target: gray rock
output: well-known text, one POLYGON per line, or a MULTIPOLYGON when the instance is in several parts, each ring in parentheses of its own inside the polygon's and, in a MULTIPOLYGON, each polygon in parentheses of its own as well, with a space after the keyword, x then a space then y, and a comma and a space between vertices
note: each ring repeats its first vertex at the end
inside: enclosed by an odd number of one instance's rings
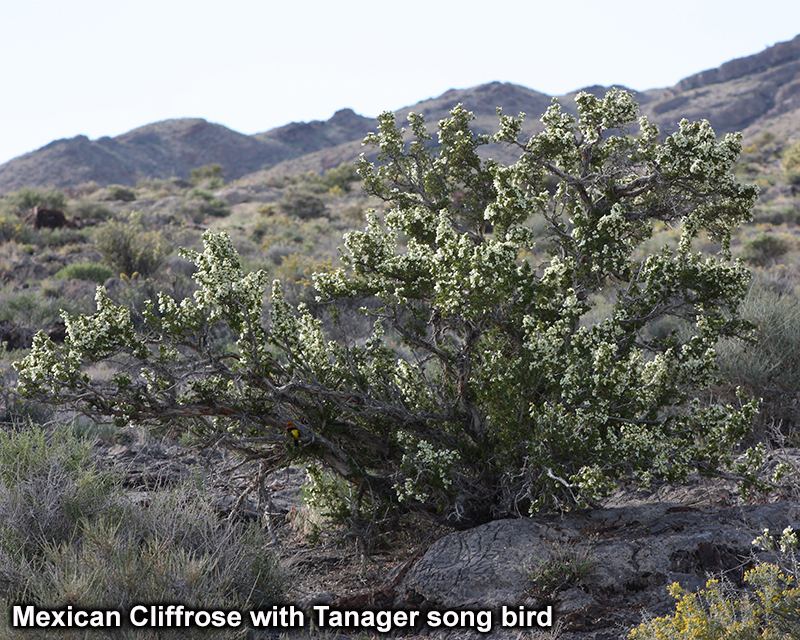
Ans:
POLYGON ((22 327, 3 319, 0 323, 0 344, 5 343, 7 350, 13 350, 30 348, 32 344, 32 340, 35 330, 27 327, 22 327))
POLYGON ((214 196, 219 199, 225 200, 228 204, 232 206, 252 201, 252 194, 246 189, 235 187, 228 187, 214 192, 214 196))
POLYGON ((475 529, 456 533, 438 540, 407 573, 403 585, 408 590, 413 590, 422 595, 432 604, 445 608, 495 607, 513 602, 520 598, 528 584, 526 565, 536 553, 548 553, 542 542, 547 539, 548 527, 526 519, 496 521, 475 529))
MULTIPOLYGON (((564 638, 577 639, 626 637, 624 631, 641 621, 643 612, 661 616, 674 611, 674 601, 666 589, 673 581, 694 592, 704 586, 709 576, 722 574, 736 584, 741 584, 745 569, 768 557, 757 555, 750 542, 765 526, 777 532, 789 525, 800 529, 800 505, 791 501, 765 505, 715 509, 701 509, 671 504, 650 504, 580 512, 541 518, 497 521, 439 539, 412 566, 404 565, 405 574, 395 588, 395 606, 422 599, 427 607, 453 609, 516 607, 540 608, 552 603, 564 638), (531 567, 552 561, 561 548, 588 552, 594 570, 578 584, 568 584, 558 590, 543 589, 531 579, 531 567)), ((506 637, 511 630, 495 627, 491 636, 506 637)))
POLYGON ((574 587, 565 591, 561 594, 559 611, 562 615, 568 613, 589 607, 597 604, 596 600, 590 595, 580 588, 574 587))

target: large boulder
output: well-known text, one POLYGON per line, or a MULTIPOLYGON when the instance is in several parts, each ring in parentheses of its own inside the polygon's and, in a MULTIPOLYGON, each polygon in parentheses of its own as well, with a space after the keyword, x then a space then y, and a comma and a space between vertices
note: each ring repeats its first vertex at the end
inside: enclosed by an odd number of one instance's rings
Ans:
POLYGON ((76 224, 70 219, 61 210, 45 208, 37 205, 25 216, 25 221, 32 225, 36 230, 44 228, 57 229, 66 227, 75 228, 76 224))
MULTIPOLYGON (((519 638, 520 627, 502 628, 500 610, 542 610, 551 605, 554 623, 561 628, 560 640, 596 640, 626 637, 628 629, 640 622, 644 614, 665 615, 674 611, 674 601, 666 589, 673 581, 692 591, 702 588, 710 575, 722 575, 735 584, 741 584, 745 570, 768 558, 752 547, 752 540, 766 527, 777 533, 789 525, 800 529, 800 503, 784 502, 763 505, 704 509, 683 505, 661 503, 592 510, 545 517, 500 520, 444 537, 396 569, 385 586, 374 593, 374 605, 429 610, 494 609, 492 637, 519 638), (584 559, 584 572, 562 580, 534 580, 532 576, 558 575, 556 568, 576 558, 584 559)), ((433 632, 451 638, 486 637, 478 632, 456 627, 443 631, 441 626, 433 632)), ((364 596, 339 599, 334 605, 345 609, 371 605, 364 596)))
POLYGON ((0 323, 0 344, 5 344, 5 348, 10 351, 30 348, 32 344, 32 340, 35 330, 27 327, 19 326, 8 320, 2 320, 0 323))

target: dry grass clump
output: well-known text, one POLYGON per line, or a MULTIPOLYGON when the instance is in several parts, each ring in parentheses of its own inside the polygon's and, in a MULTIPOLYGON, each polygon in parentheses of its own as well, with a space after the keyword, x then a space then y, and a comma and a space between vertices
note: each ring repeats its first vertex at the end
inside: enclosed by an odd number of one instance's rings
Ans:
MULTIPOLYGON (((20 631, 7 629, 10 603, 32 604, 49 610, 71 605, 77 608, 119 610, 124 621, 135 604, 183 603, 187 608, 248 610, 272 605, 282 597, 284 586, 275 558, 258 526, 221 520, 200 481, 173 489, 149 492, 145 501, 128 499, 117 476, 97 468, 88 442, 79 440, 67 426, 51 429, 30 426, 9 432, 0 432, 0 628, 0 639, 18 637, 20 631)), ((151 631, 125 628, 112 637, 146 638, 151 631)), ((159 629, 158 638, 184 637, 187 631, 159 629)), ((90 635, 60 630, 59 638, 86 637, 90 635)), ((46 630, 29 632, 30 637, 50 637, 46 630)), ((216 631, 222 638, 243 630, 216 631)))
POLYGON ((759 417, 752 436, 757 441, 766 439, 771 429, 776 429, 788 438, 787 444, 797 446, 800 435, 800 300, 792 280, 777 279, 764 272, 757 272, 742 309, 742 316, 756 326, 749 342, 725 340, 718 348, 721 376, 730 390, 741 386, 750 396, 762 399, 759 417))

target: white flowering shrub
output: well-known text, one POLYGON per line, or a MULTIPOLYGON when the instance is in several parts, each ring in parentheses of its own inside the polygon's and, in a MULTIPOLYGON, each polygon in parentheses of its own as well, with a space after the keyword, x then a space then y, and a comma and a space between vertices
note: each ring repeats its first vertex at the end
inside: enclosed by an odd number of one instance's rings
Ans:
POLYGON ((748 270, 729 255, 730 232, 749 217, 758 190, 736 182, 729 171, 740 150, 737 135, 718 140, 707 122, 682 122, 679 131, 660 143, 656 128, 637 116, 637 107, 629 94, 612 92, 602 99, 583 93, 577 97, 577 118, 554 104, 543 117, 544 132, 521 141, 521 119, 500 116, 500 131, 493 138, 470 131, 471 114, 459 106, 442 122, 435 142, 418 114, 408 116, 414 140, 408 144, 389 113, 379 117, 379 131, 366 140, 380 147, 379 164, 358 163, 367 192, 387 202, 385 216, 370 212, 366 228, 346 236, 342 269, 314 276, 321 304, 364 299, 364 312, 375 316, 374 335, 363 344, 326 339, 321 322, 304 307, 291 308, 276 282, 264 317, 265 273, 245 274, 227 235, 206 233, 204 253, 186 253, 196 263, 199 288, 192 299, 177 301, 165 296, 149 306, 147 331, 135 332, 127 315, 98 291, 98 313, 90 318, 68 318, 66 342, 58 348, 41 335, 19 366, 21 392, 126 421, 185 424, 209 440, 279 464, 291 456, 312 458, 347 481, 369 518, 401 508, 424 511, 458 524, 591 502, 624 477, 645 484, 657 478, 680 480, 693 468, 709 473, 721 465, 752 422, 756 406, 714 404, 703 391, 715 381, 717 340, 742 335, 748 327, 736 314, 748 284, 748 270), (640 249, 658 223, 680 228, 679 246, 648 253, 640 249), (483 158, 478 150, 491 142, 518 146, 519 161, 509 166, 483 158), (89 379, 85 366, 102 360, 114 362, 119 373, 107 381, 89 379), (220 324, 237 337, 235 350, 215 349, 214 328, 220 324), (701 234, 718 243, 719 253, 706 258, 692 248, 701 234), (665 318, 680 321, 681 330, 666 334, 652 329, 665 318), (285 434, 288 419, 299 428, 299 443, 285 434), (610 313, 593 314, 601 302, 610 313))
POLYGON ((409 436, 401 431, 398 435, 398 440, 405 450, 401 463, 401 468, 404 479, 403 484, 396 484, 394 488, 401 502, 412 499, 422 502, 430 499, 436 490, 442 490, 446 493, 452 484, 452 467, 458 459, 458 453, 447 449, 437 448, 427 441, 409 436))

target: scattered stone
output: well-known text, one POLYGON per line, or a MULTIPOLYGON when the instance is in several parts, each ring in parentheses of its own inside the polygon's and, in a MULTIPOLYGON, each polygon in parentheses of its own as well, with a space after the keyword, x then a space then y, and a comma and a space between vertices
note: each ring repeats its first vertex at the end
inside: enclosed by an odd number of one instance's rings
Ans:
POLYGON ((45 208, 37 205, 25 216, 25 221, 30 224, 36 229, 46 228, 55 229, 67 227, 74 228, 77 226, 74 221, 68 218, 63 211, 45 208))

